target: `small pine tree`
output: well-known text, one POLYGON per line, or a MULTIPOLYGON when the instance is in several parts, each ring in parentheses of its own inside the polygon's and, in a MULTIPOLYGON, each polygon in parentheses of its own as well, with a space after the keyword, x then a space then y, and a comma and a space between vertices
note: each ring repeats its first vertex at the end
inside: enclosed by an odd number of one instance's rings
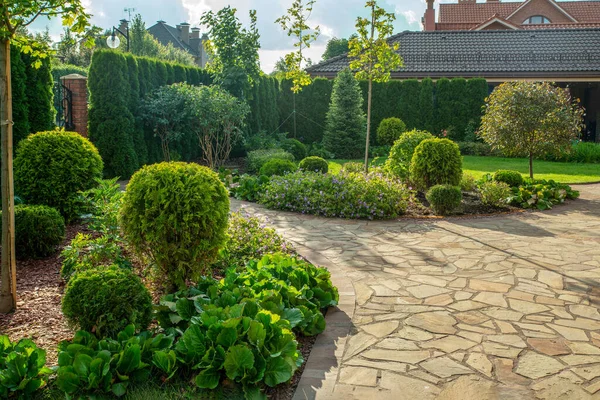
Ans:
POLYGON ((348 68, 339 73, 335 80, 332 94, 330 107, 326 119, 326 129, 324 135, 323 142, 324 148, 333 153, 339 158, 353 158, 360 157, 364 151, 365 147, 365 127, 366 121, 364 113, 362 110, 362 94, 359 85, 351 71, 348 68))
POLYGON ((29 114, 26 93, 27 78, 25 65, 22 60, 20 52, 14 45, 11 49, 11 64, 12 86, 12 95, 13 119, 14 123, 13 132, 13 142, 15 146, 30 133, 29 114))

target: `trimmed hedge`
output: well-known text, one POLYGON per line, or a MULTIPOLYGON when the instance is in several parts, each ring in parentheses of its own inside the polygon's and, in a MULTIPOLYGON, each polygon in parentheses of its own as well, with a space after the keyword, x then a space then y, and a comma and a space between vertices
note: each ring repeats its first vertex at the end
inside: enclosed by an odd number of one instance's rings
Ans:
POLYGON ((401 136, 407 129, 406 125, 401 119, 394 117, 383 119, 377 129, 377 142, 381 145, 387 145, 392 146, 401 136))

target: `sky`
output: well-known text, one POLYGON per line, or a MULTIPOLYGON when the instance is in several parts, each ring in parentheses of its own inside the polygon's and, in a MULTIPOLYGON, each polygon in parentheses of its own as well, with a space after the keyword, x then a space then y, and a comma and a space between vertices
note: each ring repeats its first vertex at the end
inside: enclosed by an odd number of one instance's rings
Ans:
MULTIPOLYGON (((182 22, 187 22, 194 26, 199 26, 200 17, 205 11, 212 10, 216 11, 226 6, 230 5, 238 10, 238 16, 245 25, 248 21, 248 12, 252 9, 257 10, 258 28, 261 35, 261 48, 260 53, 261 67, 266 73, 271 72, 277 60, 287 53, 293 50, 293 40, 289 38, 274 21, 290 7, 293 0, 109 0, 82 0, 88 12, 92 14, 92 23, 106 29, 119 24, 119 20, 129 18, 125 8, 133 9, 132 14, 141 14, 148 28, 158 20, 163 20, 173 26, 182 22)), ((309 24, 313 26, 318 25, 321 29, 321 35, 317 42, 313 43, 307 54, 314 62, 320 61, 328 40, 334 37, 346 38, 355 32, 355 21, 358 16, 367 16, 367 11, 364 6, 366 0, 317 0, 309 24)), ((380 0, 378 4, 390 12, 394 12, 396 16, 394 31, 399 32, 407 30, 422 30, 420 21, 426 7, 425 0, 380 0)), ((59 40, 62 28, 59 20, 40 19, 32 26, 32 30, 37 31, 47 28, 54 39, 59 40)), ((451 0, 440 0, 444 2, 454 2, 451 0)))

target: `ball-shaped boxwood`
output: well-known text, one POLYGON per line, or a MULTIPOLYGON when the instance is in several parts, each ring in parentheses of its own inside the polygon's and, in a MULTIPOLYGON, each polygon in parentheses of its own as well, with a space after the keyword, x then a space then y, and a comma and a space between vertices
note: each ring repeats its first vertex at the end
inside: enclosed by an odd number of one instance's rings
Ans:
POLYGON ((446 215, 459 207, 462 201, 462 192, 460 187, 449 185, 435 185, 427 192, 426 197, 429 202, 432 209, 437 215, 446 215))
POLYGON ((409 176, 409 169, 415 149, 422 141, 433 138, 432 134, 426 131, 413 130, 408 132, 403 133, 400 137, 394 144, 391 150, 387 162, 386 160, 385 168, 394 175, 403 179, 407 179, 409 176))
POLYGON ((90 189, 96 185, 96 179, 102 178, 103 163, 97 149, 89 140, 74 132, 52 131, 34 134, 21 141, 17 149, 14 164, 15 191, 29 204, 46 205, 57 209, 68 222, 78 217, 79 209, 78 192, 90 189))
POLYGON ((387 145, 391 146, 396 142, 407 129, 406 124, 402 120, 398 118, 393 117, 391 118, 387 118, 382 120, 377 130, 377 140, 380 145, 387 145))
POLYGON ((56 209, 47 206, 35 205, 20 205, 15 207, 15 244, 16 256, 19 258, 40 258, 49 256, 56 252, 58 246, 65 237, 65 223, 64 219, 56 209))
POLYGON ((112 266, 92 269, 79 272, 68 282, 62 302, 62 310, 69 323, 83 330, 94 332, 100 337, 114 337, 129 324, 134 324, 138 330, 146 329, 152 318, 152 299, 150 293, 139 277, 129 270, 112 266))
POLYGON ((460 185, 462 174, 462 157, 458 145, 454 142, 448 139, 433 138, 424 140, 416 148, 410 166, 410 176, 411 180, 416 186, 420 190, 424 191, 435 185, 449 185, 456 186, 460 185))
POLYGON ((281 142, 281 148, 289 153, 293 155, 295 160, 301 160, 307 156, 307 146, 302 143, 296 139, 290 139, 286 139, 281 142))
POLYGON ((261 167, 260 171, 260 175, 264 175, 269 177, 274 176, 280 176, 292 172, 296 171, 297 167, 292 161, 279 159, 272 159, 267 162, 261 167))
POLYGON ((124 236, 136 252, 152 260, 164 278, 168 289, 173 289, 177 286, 183 288, 186 284, 186 280, 195 280, 205 273, 226 239, 229 209, 229 199, 228 192, 216 173, 203 166, 178 162, 156 164, 144 167, 134 174, 127 187, 120 211, 120 223, 124 236))
POLYGON ((497 182, 503 182, 507 184, 511 187, 518 187, 524 183, 524 179, 520 172, 516 171, 508 170, 499 170, 494 173, 493 180, 497 182))
POLYGON ((328 172, 329 168, 328 162, 324 159, 320 157, 315 156, 311 156, 303 159, 299 164, 299 169, 303 171, 326 173, 328 172))

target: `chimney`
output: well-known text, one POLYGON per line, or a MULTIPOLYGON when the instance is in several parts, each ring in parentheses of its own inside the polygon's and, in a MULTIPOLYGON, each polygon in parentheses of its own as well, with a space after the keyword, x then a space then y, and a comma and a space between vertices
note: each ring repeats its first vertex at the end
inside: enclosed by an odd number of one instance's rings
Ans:
POLYGON ((128 28, 128 21, 124 19, 122 19, 121 21, 120 19, 120 24, 118 28, 121 32, 126 33, 128 28))
POLYGON ((190 39, 199 39, 200 37, 200 29, 196 27, 194 28, 192 28, 191 31, 190 39))
POLYGON ((184 43, 189 45, 190 33, 190 24, 184 22, 179 25, 180 33, 180 38, 184 43))
POLYGON ((436 30, 434 2, 434 0, 427 0, 427 8, 423 17, 422 22, 424 27, 424 31, 434 31, 436 30))

